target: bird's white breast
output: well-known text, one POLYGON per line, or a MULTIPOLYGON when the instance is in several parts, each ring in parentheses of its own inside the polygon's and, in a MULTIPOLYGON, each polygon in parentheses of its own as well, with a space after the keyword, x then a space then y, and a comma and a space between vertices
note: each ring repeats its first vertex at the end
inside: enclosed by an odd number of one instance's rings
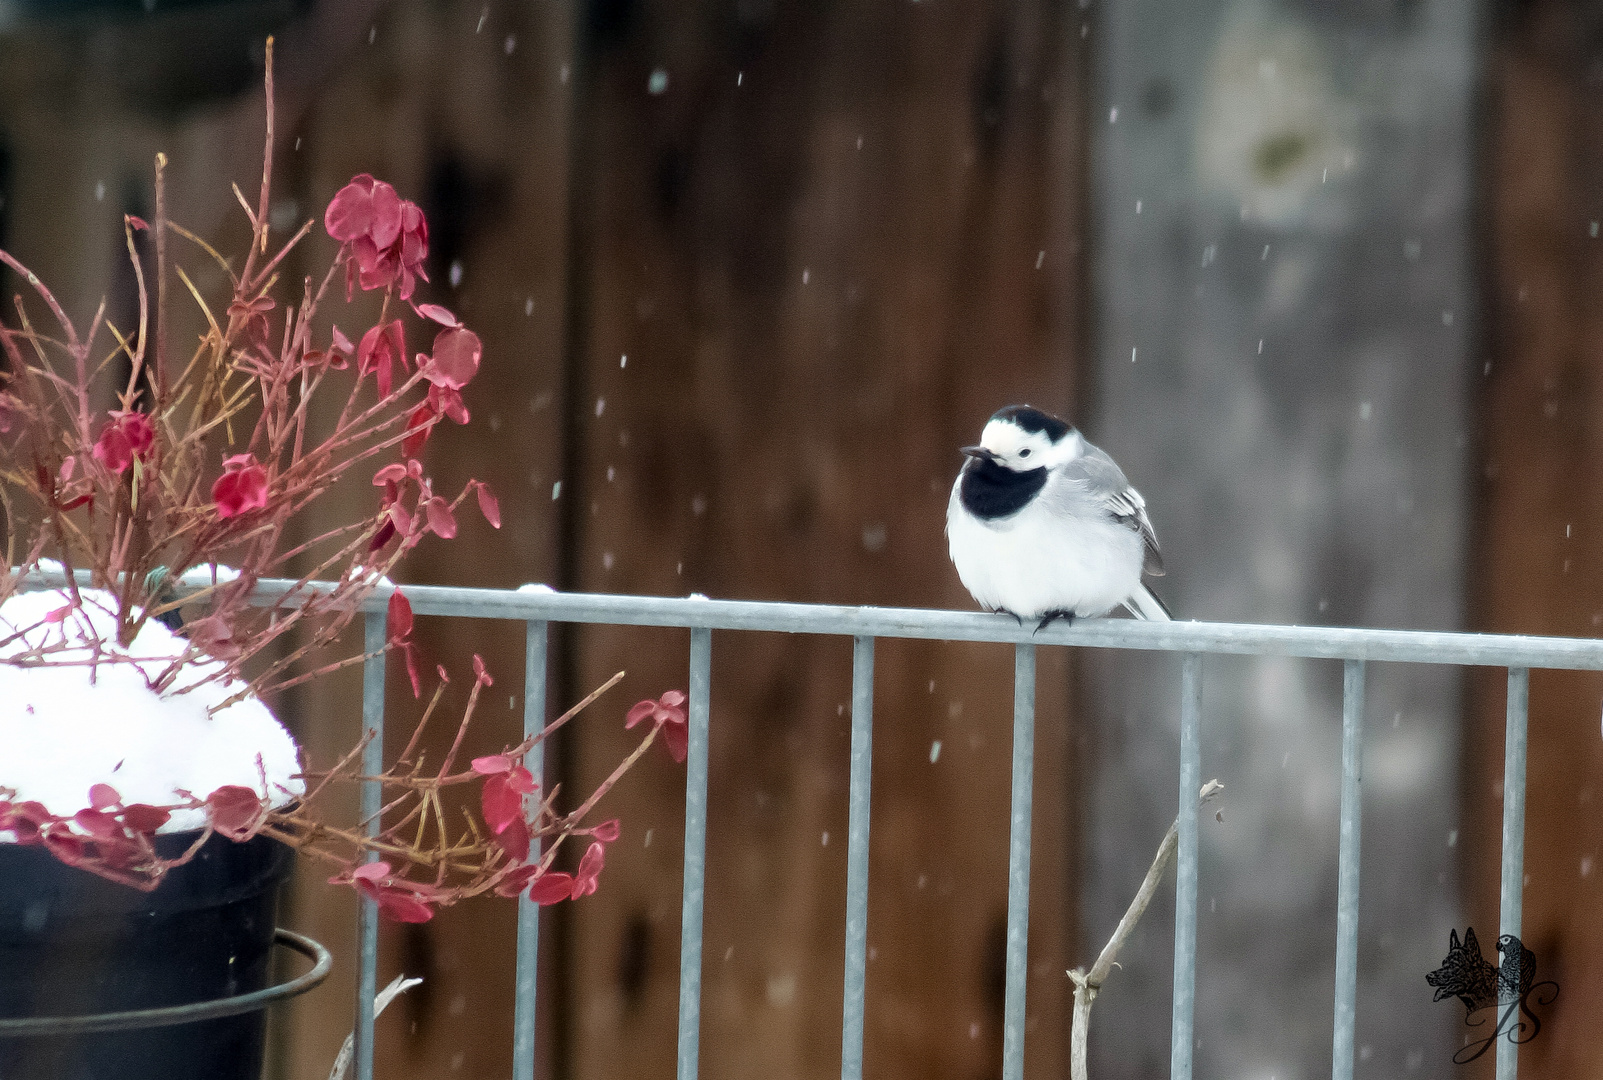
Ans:
POLYGON ((963 507, 955 484, 948 506, 947 530, 951 558, 963 583, 980 605, 990 610, 1005 610, 1024 618, 1037 618, 1054 611, 1067 611, 1081 617, 1104 615, 1120 604, 1140 587, 1142 556, 1141 538, 1135 531, 1095 515, 1070 515, 1054 511, 1049 488, 1013 516, 987 521, 975 517, 963 507))

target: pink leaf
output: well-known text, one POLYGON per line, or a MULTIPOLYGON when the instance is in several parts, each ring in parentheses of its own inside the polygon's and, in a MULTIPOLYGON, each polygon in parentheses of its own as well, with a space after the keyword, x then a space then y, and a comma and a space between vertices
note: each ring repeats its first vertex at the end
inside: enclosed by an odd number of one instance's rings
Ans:
MULTIPOLYGON (((137 412, 114 412, 103 427, 91 453, 94 458, 112 471, 119 474, 129 467, 135 458, 143 458, 154 444, 154 430, 147 415, 137 412)), ((72 471, 68 464, 73 458, 63 464, 63 482, 70 477, 72 471)))
POLYGON ((351 871, 351 878, 358 880, 365 880, 375 882, 381 882, 392 875, 392 867, 388 862, 381 860, 367 863, 351 871))
POLYGON ((376 899, 380 912, 394 921, 404 923, 420 923, 430 921, 434 915, 433 909, 409 893, 392 889, 383 889, 378 892, 376 899))
POLYGON ((345 243, 367 234, 372 229, 373 215, 373 178, 367 174, 359 174, 333 197, 325 211, 325 229, 333 239, 345 243))
POLYGON ((515 764, 508 771, 506 775, 506 782, 513 790, 523 794, 532 794, 538 787, 531 772, 521 764, 515 764))
POLYGON ((402 452, 409 457, 415 457, 422 451, 438 415, 428 402, 419 404, 409 415, 402 445, 402 452))
POLYGON ((455 315, 450 311, 442 306, 429 303, 414 306, 415 311, 421 316, 449 328, 456 328, 462 325, 455 315))
POLYGON ((381 251, 373 242, 370 236, 363 235, 351 243, 352 262, 358 268, 360 284, 364 290, 391 285, 394 281, 396 268, 388 252, 381 251))
POLYGON ((378 393, 381 398, 389 398, 392 387, 393 365, 398 362, 405 363, 404 329, 400 320, 396 319, 389 322, 376 325, 368 330, 363 336, 357 350, 358 371, 363 376, 373 372, 376 376, 378 393))
POLYGON ((51 611, 45 617, 44 621, 48 624, 56 624, 65 620, 72 610, 72 606, 70 603, 51 611))
POLYGON ((682 763, 686 760, 688 748, 688 726, 686 714, 682 706, 687 699, 683 691, 670 690, 655 701, 649 699, 639 702, 629 710, 626 719, 626 730, 650 716, 663 734, 664 744, 675 761, 682 763))
POLYGON ((55 858, 69 865, 80 865, 85 862, 89 851, 88 842, 58 826, 41 830, 40 837, 44 845, 55 858))
POLYGON ((170 820, 170 812, 147 804, 133 804, 124 808, 122 818, 126 827, 133 832, 146 835, 153 834, 170 820))
POLYGON ((96 810, 104 810, 120 804, 120 795, 115 788, 103 783, 98 783, 91 786, 88 793, 89 802, 91 807, 96 810))
POLYGON ((661 728, 666 747, 674 761, 681 764, 686 761, 688 750, 688 732, 686 724, 664 723, 661 728))
POLYGON ((374 475, 372 482, 374 486, 383 486, 388 483, 394 483, 405 479, 408 474, 406 464, 396 462, 379 469, 374 475))
POLYGON ((507 772, 513 768, 513 762, 510 756, 506 754, 499 754, 475 758, 471 762, 472 771, 485 775, 493 775, 507 772))
POLYGON ((230 458, 225 461, 226 472, 213 484, 212 496, 219 517, 224 519, 267 506, 268 484, 265 470, 247 453, 230 458))
POLYGON ((115 816, 96 809, 83 809, 74 814, 74 820, 84 831, 97 838, 107 838, 117 833, 120 828, 115 816))
POLYGON ((457 528, 454 516, 447 501, 440 497, 433 497, 424 504, 430 530, 444 539, 451 539, 456 536, 457 528))
MULTIPOLYGON (((469 423, 470 415, 459 391, 448 386, 430 383, 427 398, 427 405, 435 416, 445 416, 461 426, 469 423)), ((420 354, 420 362, 426 364, 428 359, 420 354)))
POLYGON ((476 494, 481 513, 489 524, 498 529, 502 526, 498 501, 487 483, 475 481, 476 487, 476 494))
POLYGON ((400 236, 402 225, 401 201, 393 186, 383 181, 374 181, 372 196, 373 215, 370 235, 375 246, 381 250, 390 248, 400 236))
POLYGON ((485 686, 492 686, 494 681, 487 668, 481 655, 474 653, 472 660, 472 665, 476 681, 485 686))
POLYGON ((454 328, 443 331, 435 337, 432 357, 424 367, 424 374, 431 382, 454 389, 460 389, 472 379, 479 368, 482 351, 482 343, 476 334, 463 328, 454 328))
POLYGON ((426 281, 428 280, 423 266, 428 250, 428 230, 426 220, 420 208, 412 201, 402 201, 402 238, 401 257, 403 265, 411 269, 426 281))
POLYGON ((398 589, 392 593, 387 605, 387 631, 390 642, 395 643, 407 640, 413 632, 414 618, 410 603, 403 593, 398 589))
POLYGON ((265 809, 260 796, 250 788, 237 785, 225 785, 212 792, 205 801, 214 829, 230 839, 241 840, 250 838, 260 823, 265 809))
POLYGON ((142 218, 135 215, 125 215, 125 222, 137 231, 148 231, 149 227, 147 223, 142 218))
POLYGON ((604 847, 602 843, 592 843, 581 860, 574 878, 572 889, 572 895, 575 899, 596 892, 598 885, 598 879, 604 863, 604 847))
POLYGON ((504 830, 497 835, 497 842, 513 862, 522 862, 528 858, 531 840, 529 828, 525 820, 520 816, 512 819, 504 830))
POLYGON ((530 885, 529 896, 532 901, 542 906, 556 903, 569 898, 572 894, 574 881, 571 875, 559 872, 545 873, 530 885))
POLYGON ((484 782, 481 798, 481 809, 484 820, 494 833, 500 834, 515 820, 521 820, 522 806, 522 795, 508 783, 505 774, 491 775, 484 782))
POLYGON ((515 868, 508 873, 497 883, 494 890, 498 896, 510 898, 516 896, 525 889, 539 871, 538 863, 515 868))
POLYGON ((238 656, 242 650, 239 643, 234 640, 232 628, 220 614, 212 614, 185 624, 185 632, 192 643, 215 658, 225 660, 238 656))
POLYGON ((596 826, 591 830, 594 837, 598 840, 608 843, 615 842, 621 833, 621 823, 616 819, 612 819, 596 826))
POLYGON ((18 803, 10 804, 9 810, 0 816, 0 826, 14 833, 17 844, 28 845, 41 842, 43 827, 56 819, 44 805, 35 801, 25 801, 18 803))
POLYGON ((397 533, 393 523, 387 516, 367 547, 369 553, 376 552, 385 546, 397 533))

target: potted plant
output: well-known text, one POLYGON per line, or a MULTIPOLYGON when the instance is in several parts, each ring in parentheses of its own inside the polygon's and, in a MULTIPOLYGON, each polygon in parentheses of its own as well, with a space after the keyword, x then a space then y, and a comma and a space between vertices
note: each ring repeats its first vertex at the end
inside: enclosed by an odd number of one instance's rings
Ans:
MULTIPOLYGON (((174 1005, 247 992, 263 986, 275 927, 275 891, 295 853, 327 864, 331 883, 360 890, 391 920, 425 921, 439 908, 484 893, 551 903, 593 892, 618 822, 586 823, 592 807, 658 736, 683 760, 683 695, 673 692, 631 710, 628 722, 652 721, 640 743, 597 790, 565 814, 522 764, 523 754, 615 681, 524 743, 464 763, 458 756, 488 674, 478 657, 450 751, 426 761, 419 735, 441 707, 445 668, 408 745, 378 778, 361 775, 362 743, 325 769, 310 768, 268 706, 280 690, 365 660, 330 652, 375 589, 389 591, 387 649, 403 654, 415 697, 425 690, 409 604, 387 577, 418 543, 454 538, 466 503, 499 528, 497 499, 476 479, 453 495, 437 492, 421 455, 437 423, 470 421, 463 393, 481 365, 482 341, 447 309, 414 299, 429 244, 424 214, 386 182, 358 175, 329 202, 321 224, 340 247, 326 273, 292 291, 283 260, 318 223, 275 242, 269 222, 273 146, 272 43, 268 41, 265 167, 255 210, 240 196, 251 229, 248 249, 232 260, 167 216, 163 156, 156 157, 154 220, 124 219, 125 237, 140 299, 136 325, 113 326, 102 306, 85 325, 69 317, 45 284, 7 252, 0 257, 32 290, 0 337, 0 501, 6 553, 0 564, 0 1017, 70 1015, 174 1005), (295 538, 308 510, 345 476, 371 477, 376 496, 366 512, 307 541, 295 538), (385 796, 377 831, 329 816, 331 789, 377 778, 385 796), (169 305, 177 295, 197 305, 207 328, 195 350, 180 354, 169 341, 169 305), (380 315, 360 332, 343 332, 325 309, 370 293, 382 296, 380 315), (178 254, 209 260, 230 283, 222 302, 210 302, 178 254), (567 839, 587 843, 574 873, 553 869, 567 839), (282 595, 262 605, 259 581, 291 578, 282 595), (463 826, 452 804, 464 790, 474 811, 463 826), (422 332, 429 351, 407 352, 422 332)), ((0 1077, 259 1075, 262 1033, 259 1015, 110 1035, 0 1039, 0 1077)))

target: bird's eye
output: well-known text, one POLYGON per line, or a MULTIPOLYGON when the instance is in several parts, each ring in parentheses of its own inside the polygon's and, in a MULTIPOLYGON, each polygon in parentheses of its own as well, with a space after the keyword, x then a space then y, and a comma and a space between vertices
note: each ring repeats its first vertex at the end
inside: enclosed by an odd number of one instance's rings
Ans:
POLYGON ((1026 458, 1030 456, 1031 452, 1030 448, 1025 448, 1020 451, 1020 458, 1026 458))

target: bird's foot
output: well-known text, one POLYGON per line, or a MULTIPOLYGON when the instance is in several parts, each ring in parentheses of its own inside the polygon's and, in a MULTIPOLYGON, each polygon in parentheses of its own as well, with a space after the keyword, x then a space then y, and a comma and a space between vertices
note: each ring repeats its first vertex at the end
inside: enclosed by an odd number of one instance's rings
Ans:
POLYGON ((1068 623, 1072 623, 1076 617, 1072 611, 1062 610, 1048 611, 1041 619, 1034 633, 1038 634, 1049 626, 1053 621, 1061 619, 1068 623))
POLYGON ((1014 618, 1021 628, 1023 624, 1023 618, 1016 613, 1004 608, 993 609, 994 613, 1002 614, 1014 618))

